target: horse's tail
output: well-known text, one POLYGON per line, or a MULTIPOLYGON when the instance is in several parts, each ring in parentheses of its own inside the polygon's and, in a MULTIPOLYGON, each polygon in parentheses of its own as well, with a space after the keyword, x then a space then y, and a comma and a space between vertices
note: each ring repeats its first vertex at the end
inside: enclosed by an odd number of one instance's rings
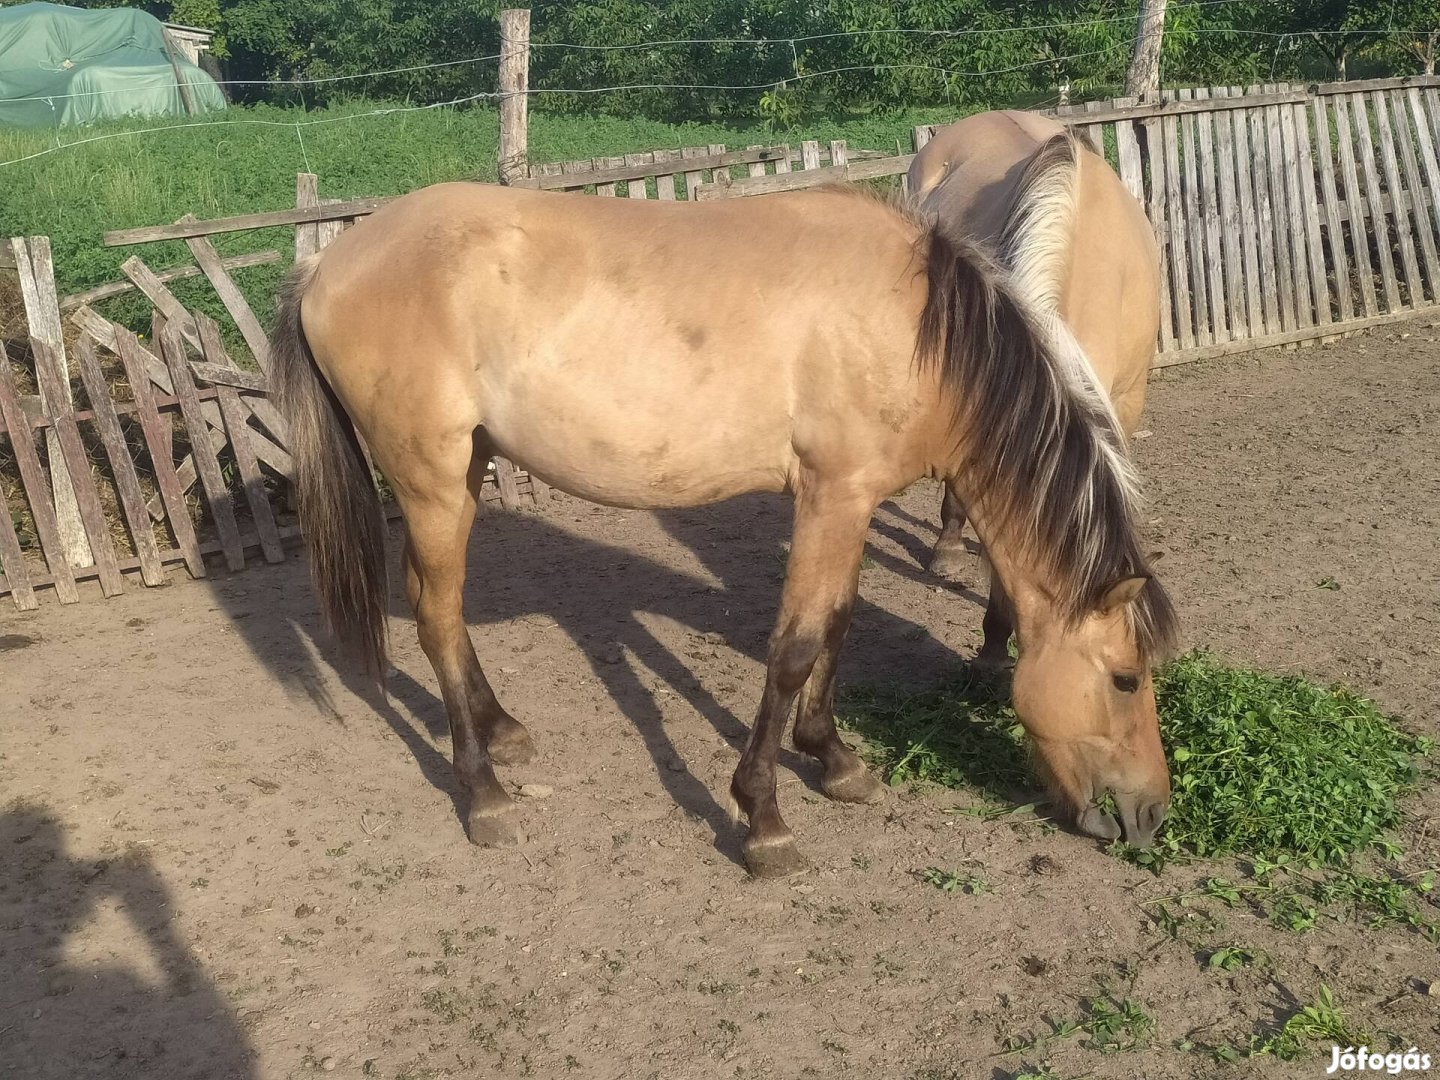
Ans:
POLYGON ((1001 263, 1011 272, 1011 286, 1043 311, 1059 310, 1071 263, 1073 240, 1078 209, 1081 150, 1074 137, 1067 132, 1054 135, 1031 156, 1022 173, 999 242, 1001 263))
POLYGON ((270 349, 270 381, 276 405, 287 422, 300 521, 307 546, 313 580, 326 623, 345 651, 360 661, 368 673, 379 680, 385 670, 387 574, 383 515, 371 471, 351 420, 316 365, 301 324, 301 303, 318 267, 318 256, 298 261, 282 286, 270 349))

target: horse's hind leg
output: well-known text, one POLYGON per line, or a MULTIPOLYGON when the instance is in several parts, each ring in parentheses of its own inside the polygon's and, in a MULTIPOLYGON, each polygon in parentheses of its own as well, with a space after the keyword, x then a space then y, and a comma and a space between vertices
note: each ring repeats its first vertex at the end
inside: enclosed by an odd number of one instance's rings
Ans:
POLYGON ((853 601, 866 531, 875 503, 869 496, 812 483, 803 487, 796 503, 794 533, 778 621, 770 641, 765 688, 754 727, 731 784, 731 794, 751 825, 743 846, 747 865, 755 876, 778 876, 796 872, 807 865, 779 811, 776 790, 776 765, 782 736, 797 694, 802 690, 830 639, 836 648, 853 601))
POLYGON ((966 552, 962 534, 966 519, 965 507, 947 484, 944 493, 941 510, 941 530, 934 547, 932 557, 928 567, 930 572, 945 579, 955 579, 960 577, 966 565, 966 552))
POLYGON ((476 512, 476 461, 483 471, 484 458, 471 459, 469 445, 461 469, 458 448, 449 469, 436 469, 433 462, 407 476, 394 478, 408 529, 405 564, 407 595, 415 611, 419 641, 439 680, 452 735, 454 771, 470 800, 466 822, 471 841, 483 846, 514 843, 522 838, 513 802, 496 779, 492 763, 492 744, 505 751, 505 761, 529 756, 529 734, 501 708, 481 669, 463 619, 462 602, 467 544, 476 512))

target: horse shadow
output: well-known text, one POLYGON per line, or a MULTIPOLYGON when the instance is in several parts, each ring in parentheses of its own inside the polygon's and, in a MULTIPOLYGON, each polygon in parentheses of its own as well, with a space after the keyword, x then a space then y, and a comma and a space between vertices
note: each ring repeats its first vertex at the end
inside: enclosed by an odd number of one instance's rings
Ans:
POLYGON ((225 998, 176 931, 175 901, 142 847, 132 847, 100 860, 77 858, 68 851, 63 824, 48 808, 19 802, 0 813, 0 925, 6 929, 1 953, 5 975, 0 994, 0 1072, 40 1080, 92 1077, 162 1076, 183 1080, 251 1080, 258 1076, 255 1052, 225 998), (113 939, 100 951, 70 941, 87 924, 112 907, 143 943, 143 960, 136 967, 105 958, 113 939))
MULTIPOLYGON (((666 566, 634 550, 576 534, 547 520, 546 513, 483 510, 470 539, 465 604, 467 623, 492 626, 538 616, 550 620, 582 650, 592 675, 641 737, 663 787, 677 806, 712 830, 717 850, 738 863, 740 845, 728 811, 709 784, 693 773, 671 736, 660 699, 641 675, 646 668, 739 753, 750 731, 681 654, 647 627, 646 618, 669 620, 688 629, 704 660, 721 641, 751 660, 763 662, 783 580, 785 543, 790 535, 790 501, 780 496, 755 495, 699 509, 657 511, 655 516, 665 533, 695 556, 694 571, 666 566)), ((280 679, 302 691, 320 711, 342 724, 345 710, 328 688, 335 676, 375 711, 404 743, 429 784, 450 796, 462 823, 466 807, 446 754, 436 747, 449 734, 446 715, 429 670, 392 672, 383 697, 332 654, 305 586, 300 559, 281 568, 288 605, 254 605, 237 623, 255 655, 280 679)), ((852 638, 842 657, 840 679, 895 681, 899 663, 906 683, 930 682, 957 669, 960 657, 917 624, 862 599, 856 605, 852 638)), ((871 564, 931 586, 936 584, 918 565, 870 544, 866 552, 871 564)), ((391 541, 391 612, 404 625, 414 621, 400 588, 398 527, 391 541)), ((808 758, 786 751, 781 762, 818 792, 819 772, 808 758)), ((885 521, 881 530, 910 554, 925 550, 926 539, 885 521)), ((983 597, 961 589, 961 599, 983 608, 983 597)), ((758 703, 761 686, 757 680, 747 696, 758 703)), ((501 658, 481 656, 493 673, 501 658)))

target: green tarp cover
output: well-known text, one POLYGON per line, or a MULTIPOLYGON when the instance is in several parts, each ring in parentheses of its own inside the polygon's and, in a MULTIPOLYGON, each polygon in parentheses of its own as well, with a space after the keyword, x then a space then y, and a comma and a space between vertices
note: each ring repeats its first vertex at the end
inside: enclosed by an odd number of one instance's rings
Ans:
POLYGON ((126 116, 185 116, 186 112, 177 83, 176 70, 189 88, 196 112, 224 109, 226 102, 215 80, 176 52, 173 66, 165 45, 162 22, 144 11, 128 8, 86 10, 47 3, 28 3, 0 8, 0 126, 67 126, 126 116))

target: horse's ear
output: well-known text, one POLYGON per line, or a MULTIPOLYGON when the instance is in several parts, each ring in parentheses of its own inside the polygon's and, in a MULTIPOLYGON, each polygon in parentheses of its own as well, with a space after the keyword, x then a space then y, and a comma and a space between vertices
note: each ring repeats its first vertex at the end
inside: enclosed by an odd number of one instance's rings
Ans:
POLYGON ((1148 575, 1123 578, 1114 583, 1105 590, 1099 606, 1101 613, 1108 615, 1124 606, 1134 602, 1150 579, 1148 575))

